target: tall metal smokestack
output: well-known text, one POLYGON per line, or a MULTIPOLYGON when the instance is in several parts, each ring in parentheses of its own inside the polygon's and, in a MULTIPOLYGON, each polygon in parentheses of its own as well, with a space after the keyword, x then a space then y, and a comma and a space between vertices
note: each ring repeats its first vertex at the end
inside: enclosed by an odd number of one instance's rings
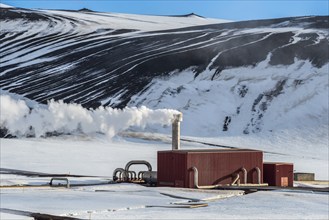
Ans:
POLYGON ((174 119, 172 123, 172 150, 179 150, 180 148, 180 122, 181 122, 183 118, 182 113, 178 114, 176 114, 174 115, 174 119))

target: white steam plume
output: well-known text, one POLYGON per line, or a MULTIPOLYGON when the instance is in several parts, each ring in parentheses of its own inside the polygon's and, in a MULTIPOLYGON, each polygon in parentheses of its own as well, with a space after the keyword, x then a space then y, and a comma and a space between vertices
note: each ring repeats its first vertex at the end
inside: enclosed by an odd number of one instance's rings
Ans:
POLYGON ((1 104, 0 111, 1 115, 0 120, 0 127, 7 129, 10 134, 18 136, 34 135, 37 137, 44 136, 47 132, 70 133, 78 132, 85 133, 91 133, 100 132, 105 133, 111 138, 120 132, 127 129, 132 126, 144 127, 153 124, 168 125, 172 122, 174 114, 178 114, 178 111, 170 109, 161 109, 155 110, 149 109, 143 106, 139 108, 134 107, 121 109, 115 109, 108 107, 103 107, 93 110, 84 109, 80 104, 67 104, 62 101, 50 101, 45 109, 37 105, 31 111, 24 101, 20 100, 16 101, 7 95, 0 95, 1 104))

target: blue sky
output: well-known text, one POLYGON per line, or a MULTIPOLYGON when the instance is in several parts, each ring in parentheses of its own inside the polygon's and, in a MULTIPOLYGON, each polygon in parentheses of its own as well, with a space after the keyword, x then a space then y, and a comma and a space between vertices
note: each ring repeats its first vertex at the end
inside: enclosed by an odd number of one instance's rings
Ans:
POLYGON ((169 15, 185 14, 193 12, 202 16, 214 18, 220 18, 234 20, 246 20, 272 18, 295 16, 316 15, 328 15, 329 7, 328 0, 315 0, 311 1, 307 0, 278 0, 274 1, 266 0, 256 0, 252 1, 246 0, 233 0, 229 1, 219 0, 137 0, 119 0, 115 1, 111 0, 28 0, 0 0, 0 2, 6 4, 18 7, 31 8, 54 9, 75 9, 88 8, 96 11, 129 13, 138 14, 169 15))

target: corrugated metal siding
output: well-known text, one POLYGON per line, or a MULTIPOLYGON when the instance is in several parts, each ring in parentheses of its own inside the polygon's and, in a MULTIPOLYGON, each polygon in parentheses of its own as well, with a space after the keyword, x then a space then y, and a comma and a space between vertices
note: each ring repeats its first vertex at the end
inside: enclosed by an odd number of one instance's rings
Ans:
POLYGON ((171 186, 170 185, 165 183, 171 183, 172 186, 181 187, 193 187, 193 173, 190 169, 194 166, 199 170, 199 185, 228 184, 232 182, 232 174, 237 172, 240 175, 241 183, 243 182, 243 172, 239 170, 243 167, 248 170, 248 183, 257 183, 257 175, 255 167, 259 167, 262 172, 263 168, 263 154, 261 151, 245 150, 216 150, 210 149, 212 150, 170 151, 166 151, 158 152, 158 185, 161 186, 171 186))
POLYGON ((264 171, 263 179, 264 183, 268 183, 270 187, 271 186, 276 186, 276 165, 274 164, 270 164, 264 163, 263 166, 263 173, 264 171))
POLYGON ((253 164, 255 164, 253 169, 250 169, 248 172, 248 183, 257 183, 257 173, 255 169, 254 169, 256 165, 261 171, 261 183, 263 183, 263 152, 260 151, 256 152, 250 153, 250 165, 253 164), (249 172, 252 174, 250 176, 249 172))
POLYGON ((186 181, 186 154, 182 153, 177 153, 169 151, 165 151, 167 152, 158 152, 158 162, 157 160, 158 171, 157 175, 158 181, 158 186, 166 186, 185 187, 186 181))
POLYGON ((279 170, 279 172, 277 172, 277 176, 276 180, 277 184, 281 183, 281 186, 285 186, 287 185, 283 185, 283 181, 281 180, 284 178, 288 178, 288 185, 286 186, 293 187, 293 164, 280 164, 278 165, 277 166, 277 170, 279 170))
MULTIPOLYGON (((259 167, 262 172, 262 152, 213 152, 209 153, 188 153, 187 162, 187 167, 190 168, 194 166, 198 169, 199 173, 199 185, 227 184, 230 184, 235 177, 231 174, 237 173, 240 175, 240 179, 242 182, 244 178, 243 173, 240 169, 243 167, 247 170, 247 177, 248 183, 257 183, 257 175, 255 167, 259 167)), ((189 183, 189 186, 194 185, 189 183)))
POLYGON ((171 172, 173 172, 172 170, 174 169, 174 165, 172 162, 172 153, 170 152, 165 152, 167 153, 162 152, 158 152, 157 157, 157 165, 158 169, 157 176, 157 185, 160 186, 174 186, 174 178, 171 172))
POLYGON ((264 163, 263 168, 264 166, 264 182, 268 183, 271 186, 287 186, 292 187, 293 185, 293 164, 289 163, 264 163))

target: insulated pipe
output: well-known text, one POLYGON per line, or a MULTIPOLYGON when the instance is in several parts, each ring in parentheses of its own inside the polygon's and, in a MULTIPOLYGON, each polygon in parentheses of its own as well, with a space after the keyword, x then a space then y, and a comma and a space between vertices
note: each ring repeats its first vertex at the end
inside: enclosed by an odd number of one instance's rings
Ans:
POLYGON ((243 171, 244 179, 244 184, 247 184, 247 170, 243 167, 240 169, 243 171))
POLYGON ((232 183, 231 182, 231 186, 235 184, 240 178, 239 174, 236 174, 236 176, 232 183))
POLYGON ((70 188, 70 183, 68 179, 68 178, 54 177, 52 178, 51 179, 49 185, 52 186, 53 185, 53 181, 55 180, 60 181, 66 181, 66 188, 70 188))
POLYGON ((134 171, 130 171, 128 173, 131 175, 131 179, 136 179, 137 177, 136 172, 134 171))
POLYGON ((132 171, 126 171, 128 172, 124 171, 121 173, 119 174, 124 174, 123 178, 124 178, 125 181, 130 181, 136 179, 136 172, 132 171))
POLYGON ((220 185, 216 185, 200 186, 198 184, 198 170, 197 168, 193 166, 191 169, 193 170, 194 176, 194 188, 201 189, 213 189, 218 187, 222 185, 218 184, 220 185))
POLYGON ((195 188, 199 189, 198 180, 198 171, 196 167, 192 167, 192 168, 194 175, 194 188, 195 188))
POLYGON ((148 167, 148 171, 152 171, 152 167, 150 163, 144 160, 132 160, 134 161, 129 161, 126 165, 124 171, 124 178, 125 180, 128 175, 130 166, 138 164, 143 164, 147 166, 148 167))
POLYGON ((113 181, 116 181, 120 178, 117 177, 117 173, 120 173, 118 172, 123 173, 126 171, 122 168, 118 168, 114 170, 113 175, 113 181))
POLYGON ((180 148, 180 123, 182 120, 182 113, 178 114, 175 114, 174 117, 172 124, 172 150, 179 150, 180 148))
POLYGON ((255 169, 257 173, 257 178, 258 184, 261 184, 261 172, 260 168, 256 167, 255 168, 255 169))
POLYGON ((138 174, 138 179, 142 179, 143 177, 144 172, 147 172, 145 171, 140 171, 138 174))

